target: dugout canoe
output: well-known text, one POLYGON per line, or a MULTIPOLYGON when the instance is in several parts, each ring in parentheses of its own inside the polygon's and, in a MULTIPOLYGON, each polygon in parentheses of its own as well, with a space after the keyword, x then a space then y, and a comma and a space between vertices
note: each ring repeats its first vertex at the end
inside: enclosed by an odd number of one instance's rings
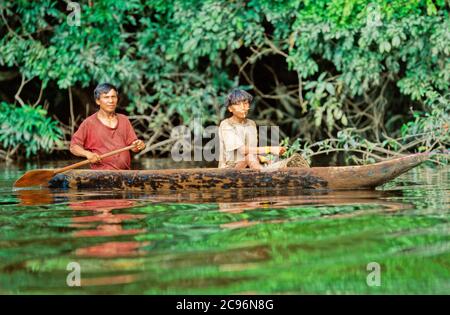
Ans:
POLYGON ((73 170, 58 174, 49 181, 49 188, 140 190, 157 192, 168 191, 213 190, 246 189, 250 188, 261 189, 267 188, 276 189, 322 189, 339 190, 372 189, 393 179, 425 161, 429 158, 429 153, 419 153, 396 158, 368 165, 356 166, 323 167, 301 168, 286 168, 274 171, 266 171, 207 168, 184 169, 144 170, 110 171, 94 170, 73 170))

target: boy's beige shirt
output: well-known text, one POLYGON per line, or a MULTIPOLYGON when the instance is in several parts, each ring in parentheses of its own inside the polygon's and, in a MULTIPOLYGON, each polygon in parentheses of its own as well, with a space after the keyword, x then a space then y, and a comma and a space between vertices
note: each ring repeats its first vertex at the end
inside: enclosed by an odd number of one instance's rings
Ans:
POLYGON ((238 123, 232 122, 229 118, 224 120, 220 123, 219 130, 220 149, 219 158, 219 168, 230 168, 234 167, 236 163, 245 159, 245 156, 238 151, 238 148, 244 145, 251 147, 257 147, 257 131, 255 122, 247 118, 244 123, 238 123))

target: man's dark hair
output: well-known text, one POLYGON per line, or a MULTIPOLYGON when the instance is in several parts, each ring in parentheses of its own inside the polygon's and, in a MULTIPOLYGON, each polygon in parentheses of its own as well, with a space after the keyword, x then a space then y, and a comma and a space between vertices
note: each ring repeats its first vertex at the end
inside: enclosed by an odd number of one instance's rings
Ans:
POLYGON ((117 88, 113 85, 109 83, 100 83, 102 84, 98 84, 94 91, 94 96, 96 100, 100 98, 101 94, 107 93, 111 90, 115 90, 118 96, 119 93, 117 88))
POLYGON ((238 89, 234 89, 230 94, 228 94, 225 100, 225 106, 228 107, 232 105, 243 101, 247 101, 250 103, 252 102, 253 98, 249 93, 243 90, 238 89))

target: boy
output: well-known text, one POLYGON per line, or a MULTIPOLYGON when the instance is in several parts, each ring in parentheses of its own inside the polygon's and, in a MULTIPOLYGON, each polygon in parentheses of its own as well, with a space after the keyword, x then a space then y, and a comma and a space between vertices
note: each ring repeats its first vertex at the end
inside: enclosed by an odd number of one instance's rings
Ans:
MULTIPOLYGON (((258 170, 263 168, 257 156, 271 153, 272 155, 282 155, 287 149, 280 146, 258 147, 257 138, 257 131, 255 122, 247 118, 248 111, 253 98, 250 94, 243 90, 235 89, 227 97, 225 103, 226 108, 233 116, 222 121, 219 127, 220 152, 219 157, 219 168, 233 168, 242 169, 247 167, 258 170)), ((273 167, 276 168, 275 162, 273 167)), ((283 166, 287 166, 284 162, 283 166)))

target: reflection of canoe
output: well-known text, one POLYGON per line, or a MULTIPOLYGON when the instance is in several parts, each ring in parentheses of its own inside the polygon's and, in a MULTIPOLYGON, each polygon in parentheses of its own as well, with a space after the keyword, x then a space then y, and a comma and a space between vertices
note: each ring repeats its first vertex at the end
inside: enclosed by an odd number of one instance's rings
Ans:
POLYGON ((394 178, 416 166, 428 159, 429 154, 423 153, 393 159, 369 165, 357 166, 327 167, 299 168, 289 168, 273 171, 258 171, 247 169, 243 170, 202 168, 198 169, 142 170, 116 171, 72 170, 55 176, 49 183, 49 187, 54 188, 101 189, 131 189, 151 191, 175 191, 205 189, 209 190, 213 189, 252 188, 272 188, 331 189, 335 190, 342 189, 369 189, 380 185, 394 178))

